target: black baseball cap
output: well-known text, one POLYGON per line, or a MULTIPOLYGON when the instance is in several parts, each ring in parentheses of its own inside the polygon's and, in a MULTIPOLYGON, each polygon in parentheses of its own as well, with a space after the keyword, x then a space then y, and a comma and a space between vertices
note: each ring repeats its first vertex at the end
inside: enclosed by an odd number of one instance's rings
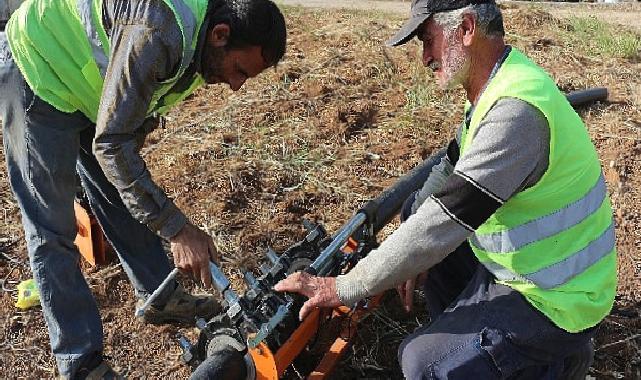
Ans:
POLYGON ((415 36, 416 30, 423 22, 436 13, 460 9, 473 4, 494 3, 494 0, 413 0, 411 7, 411 17, 401 28, 394 37, 387 41, 387 46, 396 46, 401 45, 407 42, 415 36))

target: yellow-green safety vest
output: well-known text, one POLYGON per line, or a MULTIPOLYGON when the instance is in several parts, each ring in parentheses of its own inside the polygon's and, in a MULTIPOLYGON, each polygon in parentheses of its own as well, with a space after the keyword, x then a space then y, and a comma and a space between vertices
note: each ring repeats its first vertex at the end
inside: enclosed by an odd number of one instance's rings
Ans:
POLYGON ((483 92, 473 112, 468 131, 463 131, 461 139, 461 156, 473 141, 475 130, 493 105, 501 98, 515 98, 526 102, 540 110, 547 120, 550 133, 549 166, 536 185, 517 193, 503 204, 492 216, 475 231, 469 242, 479 261, 496 277, 497 281, 518 290, 533 306, 566 331, 577 332, 594 326, 608 314, 614 302, 617 280, 615 236, 611 205, 595 148, 582 121, 548 74, 517 49, 513 49, 483 92))
MULTIPOLYGON (((104 28, 101 15, 102 0, 27 0, 14 12, 6 27, 7 36, 14 60, 34 93, 60 111, 69 113, 80 111, 92 121, 96 121, 106 71, 109 63, 110 43, 104 28)), ((191 84, 186 91, 179 93, 169 92, 193 61, 199 33, 207 11, 209 0, 163 0, 172 10, 182 33, 183 49, 181 64, 174 77, 162 83, 154 93, 148 109, 148 116, 154 113, 163 114, 172 106, 184 98, 205 82, 200 75, 195 75, 191 84)))

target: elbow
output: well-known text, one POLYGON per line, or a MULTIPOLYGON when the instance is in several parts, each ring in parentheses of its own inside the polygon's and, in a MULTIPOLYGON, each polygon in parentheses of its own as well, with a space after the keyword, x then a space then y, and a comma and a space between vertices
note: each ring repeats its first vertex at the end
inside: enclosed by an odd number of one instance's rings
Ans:
POLYGON ((117 166, 115 162, 122 161, 122 152, 122 148, 121 144, 116 143, 109 138, 105 139, 104 136, 96 135, 92 144, 92 152, 95 158, 106 177, 111 181, 113 180, 114 168, 117 166))
POLYGON ((132 138, 127 135, 123 136, 114 134, 97 133, 92 144, 92 152, 101 166, 102 168, 124 152, 128 142, 132 138))
POLYGON ((99 142, 97 138, 93 140, 92 147, 92 152, 100 166, 104 168, 105 163, 106 165, 107 159, 107 155, 106 153, 108 149, 107 148, 105 144, 99 142))

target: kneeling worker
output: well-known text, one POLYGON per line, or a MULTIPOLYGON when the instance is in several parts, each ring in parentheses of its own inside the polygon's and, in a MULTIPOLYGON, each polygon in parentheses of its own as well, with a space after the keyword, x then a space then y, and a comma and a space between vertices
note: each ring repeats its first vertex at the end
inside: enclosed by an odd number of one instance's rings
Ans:
POLYGON ((502 13, 493 0, 412 1, 411 16, 389 45, 401 45, 415 36, 423 43, 423 64, 432 69, 442 89, 462 85, 467 95, 464 120, 446 155, 405 210, 406 219, 398 229, 348 273, 334 278, 320 278, 296 272, 276 286, 277 290, 299 292, 310 298, 300 312, 302 318, 313 308, 355 304, 358 300, 398 286, 406 307, 410 308, 416 278, 426 277, 425 290, 431 321, 406 338, 399 349, 399 360, 406 379, 440 378, 473 379, 516 378, 583 378, 593 355, 591 340, 600 321, 610 312, 616 292, 616 252, 612 211, 596 150, 582 121, 548 74, 515 48, 505 44, 502 13))

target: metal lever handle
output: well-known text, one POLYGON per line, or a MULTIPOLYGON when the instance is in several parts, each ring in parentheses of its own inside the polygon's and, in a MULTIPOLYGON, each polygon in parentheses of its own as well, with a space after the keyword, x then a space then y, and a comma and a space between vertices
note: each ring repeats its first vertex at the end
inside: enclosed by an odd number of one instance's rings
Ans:
MULTIPOLYGON (((227 301, 231 304, 238 302, 238 297, 230 287, 229 281, 219 268, 212 262, 210 262, 210 269, 214 286, 222 293, 227 301)), ((174 268, 153 293, 149 296, 141 307, 137 309, 135 313, 136 317, 142 317, 151 304, 157 299, 162 292, 176 276, 179 272, 179 268, 174 268)))
POLYGON ((142 306, 136 310, 135 315, 137 317, 143 317, 144 313, 148 308, 159 296, 162 292, 168 285, 176 276, 180 270, 178 268, 174 268, 158 287, 146 300, 142 306))
POLYGON ((237 295, 230 286, 230 282, 224 274, 216 264, 212 262, 209 263, 210 270, 212 277, 212 282, 216 289, 221 292, 226 301, 231 305, 238 303, 239 299, 237 295))

